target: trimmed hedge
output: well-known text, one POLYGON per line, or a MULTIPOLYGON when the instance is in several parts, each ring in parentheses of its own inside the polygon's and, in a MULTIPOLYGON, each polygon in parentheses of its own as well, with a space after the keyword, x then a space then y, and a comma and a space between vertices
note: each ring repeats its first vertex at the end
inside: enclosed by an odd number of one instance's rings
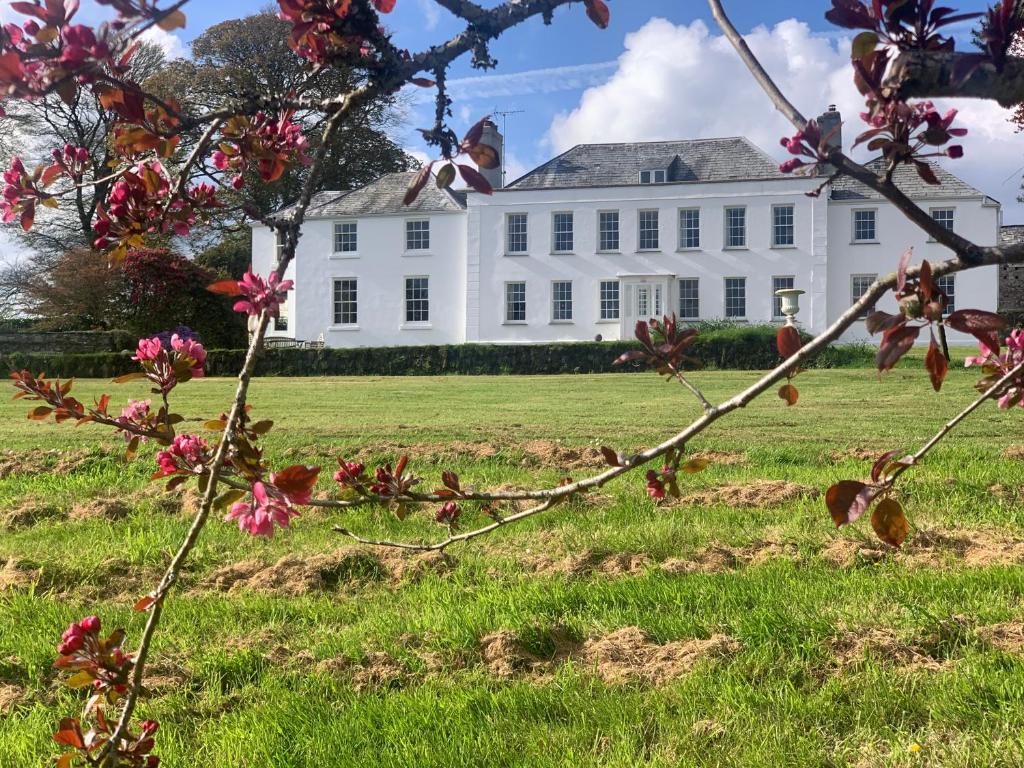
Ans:
MULTIPOLYGON (((635 342, 617 341, 509 345, 487 344, 310 350, 306 349, 270 349, 261 354, 256 367, 257 376, 439 375, 444 374, 486 375, 628 372, 647 368, 642 363, 613 367, 612 362, 625 351, 639 348, 635 342)), ((775 347, 776 326, 747 326, 712 330, 700 335, 691 348, 693 356, 703 361, 707 368, 758 370, 774 367, 780 360, 775 347)), ((14 353, 0 356, 0 365, 8 370, 25 369, 60 377, 111 378, 137 369, 129 353, 44 355, 14 353)), ((865 345, 826 348, 810 365, 823 368, 872 365, 874 351, 865 345)), ((210 350, 207 361, 208 376, 235 376, 243 363, 245 350, 210 350)))

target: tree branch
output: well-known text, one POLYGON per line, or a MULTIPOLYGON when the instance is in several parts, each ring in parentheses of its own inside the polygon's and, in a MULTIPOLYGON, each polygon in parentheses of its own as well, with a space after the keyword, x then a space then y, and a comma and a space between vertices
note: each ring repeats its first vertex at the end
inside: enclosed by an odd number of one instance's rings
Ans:
POLYGON ((1012 107, 1024 101, 1024 59, 1008 56, 1002 71, 997 70, 994 64, 979 54, 914 50, 901 52, 891 65, 885 84, 899 99, 949 97, 986 99, 995 101, 1004 107, 1012 107))
MULTIPOLYGON (((866 167, 855 162, 838 148, 829 153, 828 160, 834 167, 877 192, 890 201, 909 219, 936 241, 952 250, 961 259, 970 264, 980 264, 983 259, 983 249, 960 235, 939 225, 932 217, 889 180, 880 178, 866 167)), ((762 66, 726 14, 720 0, 708 0, 712 15, 753 75, 779 111, 800 131, 806 126, 807 121, 785 96, 762 66)))
POLYGON ((451 12, 454 15, 466 21, 471 24, 475 23, 486 15, 487 11, 482 7, 475 3, 468 0, 433 0, 437 4, 451 12))

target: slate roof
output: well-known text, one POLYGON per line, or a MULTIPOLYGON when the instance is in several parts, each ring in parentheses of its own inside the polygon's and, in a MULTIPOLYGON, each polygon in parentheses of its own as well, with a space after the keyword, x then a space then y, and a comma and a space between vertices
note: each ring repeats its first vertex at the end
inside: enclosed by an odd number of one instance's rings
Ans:
MULTIPOLYGON (((922 180, 912 165, 900 164, 894 173, 893 180, 897 187, 913 200, 971 198, 981 198, 985 195, 937 164, 930 164, 941 184, 937 185, 928 184, 922 180)), ((832 183, 831 200, 879 200, 884 199, 880 194, 847 176, 842 176, 832 183)), ((873 160, 865 166, 881 175, 884 168, 882 160, 873 160)))
POLYGON ((1000 244, 1005 246, 1012 245, 1016 245, 1024 242, 1024 225, 1005 225, 1000 228, 1000 244))
MULTIPOLYGON (((364 186, 349 191, 326 191, 315 194, 307 211, 307 218, 332 218, 344 216, 400 214, 411 214, 431 212, 460 212, 465 209, 466 197, 464 192, 439 190, 432 180, 427 183, 414 203, 408 207, 403 204, 404 195, 416 172, 412 171, 387 174, 364 186)), ((286 208, 277 214, 282 215, 292 208, 286 208)))
POLYGON ((589 144, 578 145, 506 186, 505 190, 525 190, 638 185, 640 170, 667 169, 667 183, 719 182, 724 181, 790 178, 779 172, 777 162, 744 137, 724 138, 630 143, 589 144))

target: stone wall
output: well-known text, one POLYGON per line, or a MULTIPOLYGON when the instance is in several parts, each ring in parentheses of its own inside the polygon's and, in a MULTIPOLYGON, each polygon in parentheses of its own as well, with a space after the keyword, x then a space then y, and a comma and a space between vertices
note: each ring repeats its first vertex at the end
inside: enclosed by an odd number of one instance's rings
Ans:
POLYGON ((0 354, 17 352, 59 354, 101 352, 117 352, 131 344, 131 340, 128 335, 122 332, 0 332, 0 354))
MULTIPOLYGON (((1024 311, 1024 265, 1002 265, 1000 269, 999 286, 999 299, 998 304, 1000 312, 1017 312, 1024 311)), ((1001 227, 1001 244, 1006 245, 1014 245, 1024 242, 1024 225, 1012 225, 1001 227)))

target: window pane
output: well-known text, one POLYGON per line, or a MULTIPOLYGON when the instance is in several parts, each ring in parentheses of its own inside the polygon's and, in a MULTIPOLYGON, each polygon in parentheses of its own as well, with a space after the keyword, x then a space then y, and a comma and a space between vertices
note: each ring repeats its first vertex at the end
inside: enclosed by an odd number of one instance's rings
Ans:
POLYGON ((528 249, 528 241, 527 237, 528 227, 528 223, 527 214, 509 214, 507 218, 507 253, 525 253, 528 249))
POLYGON ((872 241, 876 239, 876 223, 874 210, 867 210, 863 211, 854 211, 854 241, 872 241))
POLYGON ((642 250, 659 249, 659 212, 656 210, 644 210, 639 212, 639 248, 642 250))
POLYGON ((773 209, 773 245, 778 246, 789 246, 794 244, 794 207, 790 205, 776 206, 773 209))
POLYGON ((334 253, 351 253, 356 252, 358 248, 357 235, 357 222, 340 222, 335 224, 334 231, 334 253))
MULTIPOLYGON (((851 275, 851 304, 856 303, 868 290, 877 278, 877 274, 864 274, 860 275, 851 275)), ((864 318, 875 309, 873 304, 862 311, 858 316, 859 320, 864 318)))
POLYGON ((553 250, 556 252, 571 252, 573 249, 573 215, 570 211, 569 213, 557 213, 553 214, 553 250))
POLYGON ((727 247, 746 247, 745 224, 745 208, 741 207, 731 207, 725 209, 726 231, 725 243, 727 247))
POLYGON ((699 301, 698 286, 699 282, 697 278, 683 278, 678 281, 680 305, 679 310, 679 317, 685 319, 697 319, 699 316, 699 301))
POLYGON ((620 315, 619 302, 619 281, 602 281, 600 284, 600 319, 605 320, 611 320, 618 319, 620 315))
POLYGON ((948 315, 955 311, 955 275, 945 275, 936 279, 937 286, 946 294, 947 299, 947 303, 943 313, 944 316, 948 315))
POLYGON ((507 322, 526 322, 526 282, 511 282, 506 284, 506 313, 505 317, 507 322))
POLYGON ((340 279, 334 281, 333 290, 333 312, 335 325, 357 325, 357 279, 340 279))
POLYGON ((429 322, 429 304, 428 281, 427 277, 406 278, 405 284, 406 322, 411 323, 429 322))
POLYGON ((954 227, 954 209, 933 209, 931 212, 932 218, 946 229, 952 231, 954 227))
POLYGON ((774 319, 781 319, 784 317, 782 311, 782 298, 776 295, 776 291, 786 289, 790 289, 794 288, 795 282, 795 278, 791 276, 777 276, 772 278, 772 315, 774 319))
POLYGON ((746 278, 725 278, 725 316, 728 318, 746 318, 745 293, 746 278))
POLYGON ((680 216, 679 247, 685 249, 695 249, 700 247, 700 213, 699 209, 688 209, 680 211, 680 216))
POLYGON ((619 211, 607 211, 599 213, 599 250, 606 251, 616 251, 620 249, 619 236, 619 211))
POLYGON ((406 221, 407 240, 406 245, 406 250, 425 250, 430 248, 430 239, 429 220, 406 221))
POLYGON ((565 321, 572 320, 573 316, 572 297, 572 281, 557 281, 552 284, 552 319, 558 321, 565 321))
POLYGON ((282 302, 279 306, 277 315, 274 319, 274 331, 288 331, 288 307, 287 302, 282 302))

